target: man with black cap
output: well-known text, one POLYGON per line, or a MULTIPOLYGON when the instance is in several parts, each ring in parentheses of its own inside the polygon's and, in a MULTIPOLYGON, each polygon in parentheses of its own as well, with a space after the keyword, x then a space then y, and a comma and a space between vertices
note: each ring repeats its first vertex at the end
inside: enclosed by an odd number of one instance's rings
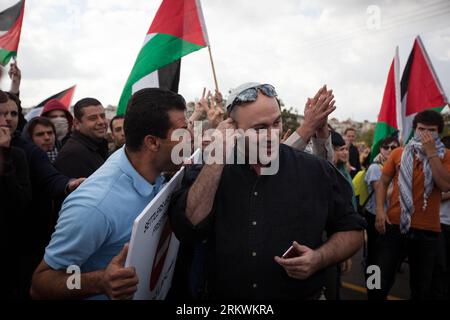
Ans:
MULTIPOLYGON (((362 233, 365 223, 356 213, 351 203, 352 191, 344 177, 328 162, 280 143, 279 133, 282 129, 280 105, 274 87, 268 84, 246 83, 233 90, 227 101, 228 119, 219 124, 213 136, 215 147, 226 145, 224 162, 207 162, 202 166, 194 166, 187 170, 182 187, 174 196, 169 211, 172 226, 178 239, 183 243, 207 238, 207 279, 209 298, 268 299, 319 299, 323 294, 324 276, 323 269, 346 259, 354 254, 362 244, 362 233), (261 153, 256 157, 256 162, 251 160, 250 143, 257 141, 259 151, 266 152, 271 162, 264 162, 261 153), (228 164, 226 157, 237 158, 244 151, 244 164, 228 164), (245 138, 239 137, 236 146, 227 139, 238 136, 245 132, 245 138), (275 162, 279 162, 278 171, 264 170, 275 162), (330 236, 326 242, 321 241, 324 230, 330 236), (226 130, 241 129, 230 136, 226 130), (288 249, 285 256, 280 257, 288 249)), ((327 90, 316 99, 329 106, 333 104, 333 95, 327 90)))
MULTIPOLYGON (((349 183, 352 189, 352 202, 355 209, 356 209, 356 200, 354 194, 352 180, 348 170, 348 166, 349 155, 348 146, 342 136, 334 130, 331 130, 331 139, 333 147, 333 164, 346 179, 349 183)), ((350 271, 352 263, 351 257, 341 263, 334 266, 330 266, 326 271, 327 277, 326 296, 328 300, 340 300, 341 274, 350 271)))

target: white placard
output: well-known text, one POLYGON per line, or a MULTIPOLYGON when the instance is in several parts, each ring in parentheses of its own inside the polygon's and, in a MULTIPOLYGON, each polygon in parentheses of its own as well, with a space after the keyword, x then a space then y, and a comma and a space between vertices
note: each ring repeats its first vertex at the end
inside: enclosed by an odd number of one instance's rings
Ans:
MULTIPOLYGON (((134 266, 139 280, 137 291, 134 296, 134 300, 164 300, 170 288, 176 261, 178 251, 179 243, 172 231, 169 222, 167 212, 173 192, 179 189, 184 175, 184 167, 182 167, 152 200, 135 220, 133 226, 125 267, 134 266)), ((200 153, 198 149, 191 158, 196 159, 200 153)))

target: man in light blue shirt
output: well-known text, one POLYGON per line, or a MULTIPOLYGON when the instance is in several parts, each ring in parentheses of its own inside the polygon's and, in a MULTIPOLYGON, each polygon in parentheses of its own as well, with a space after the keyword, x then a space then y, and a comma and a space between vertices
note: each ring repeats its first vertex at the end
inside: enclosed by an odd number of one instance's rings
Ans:
POLYGON ((44 257, 45 262, 54 270, 65 269, 71 265, 78 265, 83 273, 90 272, 106 268, 114 256, 119 252, 130 239, 133 222, 160 189, 163 182, 163 176, 157 176, 154 184, 150 184, 134 169, 127 156, 123 147, 89 178, 85 181, 82 188, 70 195, 63 205, 57 228, 49 245, 46 249, 44 257))
MULTIPOLYGON (((371 265, 375 263, 374 261, 377 251, 377 241, 379 234, 375 227, 376 217, 376 185, 382 177, 382 168, 385 162, 389 157, 392 151, 400 145, 396 137, 390 136, 380 142, 380 153, 374 158, 374 162, 370 165, 366 172, 365 179, 368 189, 369 196, 365 206, 367 213, 365 216, 367 223, 367 250, 366 265, 371 265)), ((387 209, 387 202, 385 206, 387 209)))
POLYGON ((56 229, 46 250, 43 260, 34 273, 31 293, 33 298, 45 299, 78 298, 105 299, 131 299, 137 288, 138 279, 134 267, 124 268, 128 247, 126 243, 130 240, 132 227, 134 220, 159 191, 164 181, 161 172, 172 171, 176 168, 170 160, 172 148, 178 143, 170 140, 171 135, 174 130, 187 127, 185 115, 185 101, 179 94, 153 88, 141 90, 134 94, 129 103, 124 123, 125 129, 126 145, 115 153, 73 193, 66 199, 62 207, 56 229), (78 266, 81 271, 81 289, 70 290, 67 285, 67 280, 70 275, 65 272, 71 266, 78 266))
POLYGON ((367 201, 366 207, 366 211, 375 216, 376 212, 376 205, 374 187, 374 182, 376 182, 381 179, 382 171, 382 167, 381 163, 375 162, 377 163, 372 163, 367 170, 367 172, 364 179, 367 185, 370 197, 367 201))

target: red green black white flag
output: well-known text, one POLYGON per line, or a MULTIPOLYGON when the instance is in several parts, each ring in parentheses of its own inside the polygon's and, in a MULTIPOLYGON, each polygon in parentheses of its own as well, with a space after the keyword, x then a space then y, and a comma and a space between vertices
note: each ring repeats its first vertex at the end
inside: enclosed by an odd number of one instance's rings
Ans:
POLYGON ((40 116, 45 104, 50 100, 55 99, 59 100, 65 107, 69 110, 71 103, 76 87, 76 85, 73 86, 54 95, 44 100, 30 110, 25 117, 27 121, 29 121, 35 117, 36 117, 40 116))
POLYGON ((389 71, 384 93, 381 107, 374 133, 374 139, 371 152, 371 161, 379 152, 380 144, 386 137, 396 135, 401 129, 402 119, 400 93, 399 70, 399 59, 398 48, 397 46, 395 56, 391 64, 389 71))
POLYGON ((448 104, 448 100, 444 92, 436 73, 435 72, 420 36, 417 36, 414 42, 413 48, 410 54, 401 79, 401 95, 403 120, 402 127, 402 140, 406 143, 411 136, 412 132, 412 125, 413 119, 417 113, 428 109, 432 109, 439 112, 448 104))
POLYGON ((9 62, 11 58, 17 56, 18 48, 20 40, 22 24, 24 14, 25 0, 22 0, 12 6, 0 12, 0 65, 6 66, 9 62))
POLYGON ((118 106, 117 114, 124 114, 129 100, 133 93, 143 88, 156 87, 167 89, 177 92, 180 72, 180 65, 181 57, 205 47, 209 45, 207 33, 201 7, 200 0, 163 0, 148 31, 143 45, 140 51, 123 90, 118 106))

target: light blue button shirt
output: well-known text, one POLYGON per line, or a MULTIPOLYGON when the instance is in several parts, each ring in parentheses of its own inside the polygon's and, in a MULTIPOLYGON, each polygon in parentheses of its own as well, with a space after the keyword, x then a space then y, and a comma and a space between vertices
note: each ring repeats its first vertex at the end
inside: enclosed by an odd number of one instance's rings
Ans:
MULTIPOLYGON (((45 252, 44 259, 47 264, 55 270, 66 269, 71 265, 79 266, 83 273, 104 269, 130 239, 133 223, 135 219, 155 196, 163 186, 164 178, 160 175, 153 185, 148 182, 134 169, 125 153, 125 149, 121 148, 117 151, 92 175, 86 180, 64 201, 55 231, 45 252)), ((106 299, 105 295, 92 297, 96 299, 106 299)))
POLYGON ((374 215, 376 215, 376 199, 374 190, 372 186, 372 183, 377 181, 380 180, 382 173, 382 169, 380 165, 376 163, 372 163, 369 167, 365 176, 365 182, 367 183, 369 196, 371 194, 372 194, 366 205, 366 207, 367 211, 368 211, 374 215))

